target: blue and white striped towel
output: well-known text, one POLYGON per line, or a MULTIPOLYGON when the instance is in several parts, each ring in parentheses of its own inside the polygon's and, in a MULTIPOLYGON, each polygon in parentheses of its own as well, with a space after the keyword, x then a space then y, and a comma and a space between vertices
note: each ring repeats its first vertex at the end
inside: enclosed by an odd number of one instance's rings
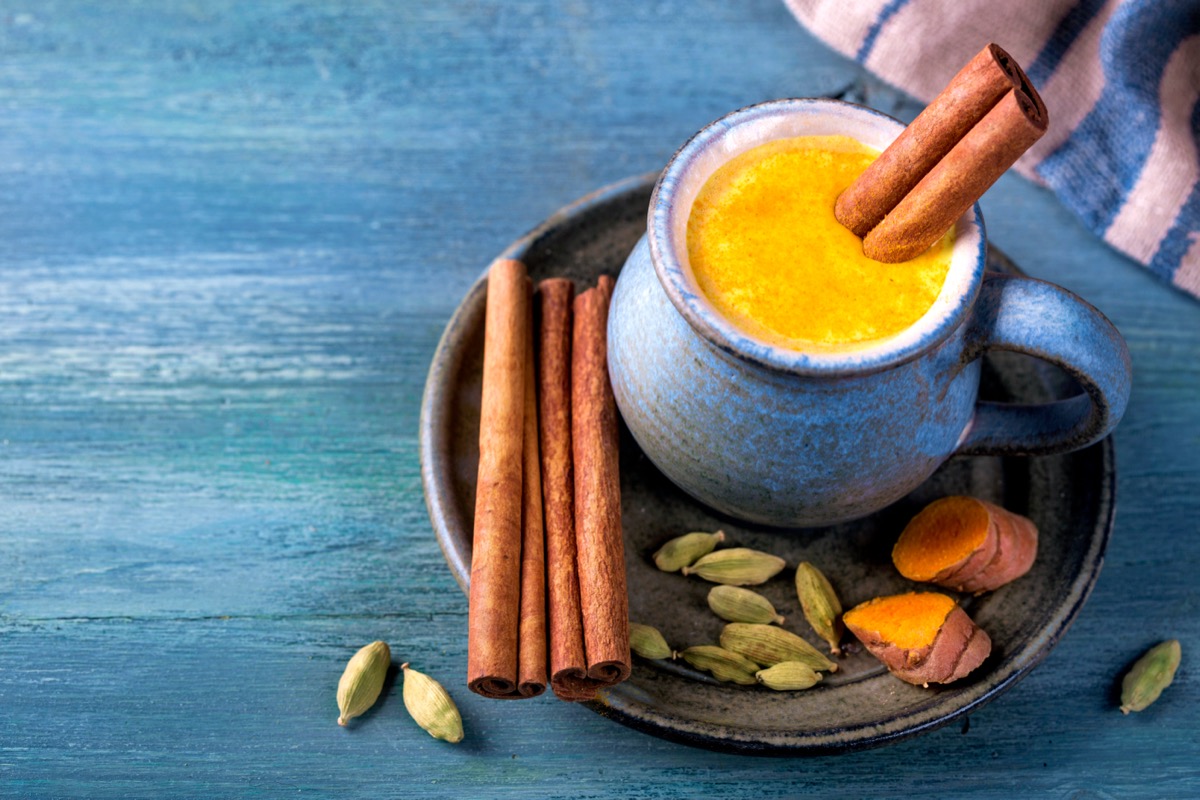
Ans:
POLYGON ((976 0, 784 0, 798 20, 835 49, 859 61, 883 79, 923 101, 930 101, 959 69, 989 41, 995 41, 1022 64, 1050 110, 1050 129, 1015 165, 1020 174, 1049 187, 1098 236, 1183 290, 1200 297, 1200 56, 1200 0, 1040 0, 1017 3, 976 0))

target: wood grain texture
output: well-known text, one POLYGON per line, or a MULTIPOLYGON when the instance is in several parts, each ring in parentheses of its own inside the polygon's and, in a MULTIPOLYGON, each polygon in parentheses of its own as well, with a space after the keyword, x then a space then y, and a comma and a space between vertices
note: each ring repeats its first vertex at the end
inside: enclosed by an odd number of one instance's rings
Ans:
POLYGON ((50 0, 7 7, 0 16, 0 241, 0 756, 0 797, 338 796, 517 797, 1194 797, 1200 794, 1200 694, 1194 664, 1200 649, 1200 455, 1200 308, 1095 240, 1047 192, 1008 175, 982 200, 990 237, 1028 271, 1078 292, 1111 317, 1128 339, 1136 371, 1132 404, 1117 434, 1118 518, 1106 566, 1091 600, 1059 647, 1026 680, 958 726, 857 756, 771 761, 706 753, 656 740, 547 696, 513 707, 466 692, 466 601, 445 566, 426 517, 419 477, 416 425, 425 372, 443 325, 469 285, 506 244, 568 201, 622 177, 660 168, 692 131, 729 110, 767 98, 843 92, 909 120, 918 110, 810 38, 775 0, 371 2, 96 2, 50 0), (465 715, 466 740, 457 747, 434 741, 408 719, 393 682, 380 705, 347 731, 334 724, 336 679, 353 650, 376 638, 450 688, 465 715), (1179 637, 1185 656, 1175 684, 1147 711, 1124 718, 1115 708, 1118 676, 1149 644, 1179 637))

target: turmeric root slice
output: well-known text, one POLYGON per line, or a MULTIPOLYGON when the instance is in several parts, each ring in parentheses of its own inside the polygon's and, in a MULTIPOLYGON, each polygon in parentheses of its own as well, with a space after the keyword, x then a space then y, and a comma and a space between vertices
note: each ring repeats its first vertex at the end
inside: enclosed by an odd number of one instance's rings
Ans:
POLYGON ((938 593, 911 593, 876 598, 847 611, 842 619, 846 626, 893 675, 911 684, 949 683, 965 677, 987 658, 991 650, 991 639, 951 597, 938 593))
POLYGON ((978 593, 995 589, 1023 575, 1031 568, 1037 553, 1038 532, 1033 522, 1027 518, 974 497, 952 496, 935 501, 914 517, 906 527, 893 548, 893 562, 900 573, 911 580, 929 582, 959 591, 978 593))

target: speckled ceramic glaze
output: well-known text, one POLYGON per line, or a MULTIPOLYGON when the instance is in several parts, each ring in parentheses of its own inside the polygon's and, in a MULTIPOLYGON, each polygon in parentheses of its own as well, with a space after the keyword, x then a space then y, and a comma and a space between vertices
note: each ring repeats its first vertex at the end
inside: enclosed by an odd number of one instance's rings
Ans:
POLYGON ((790 136, 842 134, 882 149, 903 129, 899 122, 877 112, 833 99, 779 100, 739 110, 706 127, 676 153, 656 185, 649 209, 648 231, 630 255, 619 277, 608 322, 610 373, 621 414, 642 449, 670 479, 698 500, 738 519, 782 527, 826 525, 865 516, 910 493, 953 454, 1046 454, 1084 447, 1107 434, 1120 419, 1128 398, 1131 374, 1128 352, 1118 332, 1098 311, 1065 290, 1040 281, 985 272, 986 242, 977 206, 960 218, 950 270, 942 291, 930 310, 911 327, 868 348, 816 354, 784 349, 746 335, 714 311, 696 287, 687 261, 686 228, 692 202, 709 175, 731 158, 769 140, 790 136), (1058 365, 1081 383, 1083 395, 1034 408, 977 404, 980 375, 979 356, 991 348, 1029 353, 1058 365))

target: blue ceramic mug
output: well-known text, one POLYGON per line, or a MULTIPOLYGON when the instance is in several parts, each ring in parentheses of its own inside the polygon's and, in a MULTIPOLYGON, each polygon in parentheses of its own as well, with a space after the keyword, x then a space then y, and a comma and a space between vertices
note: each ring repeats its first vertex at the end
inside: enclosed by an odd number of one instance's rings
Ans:
POLYGON ((848 135, 882 151, 902 130, 900 122, 867 108, 828 99, 776 100, 736 111, 704 128, 676 153, 661 176, 651 198, 647 233, 630 255, 615 286, 608 327, 610 374, 621 415, 644 452, 676 485, 717 510, 743 520, 785 527, 826 525, 871 514, 908 494, 954 454, 1048 454, 1082 448, 1107 435, 1122 417, 1130 392, 1131 368, 1126 344, 1111 323, 1093 307, 1060 287, 1037 280, 985 272, 986 240, 977 205, 960 217, 950 268, 940 295, 926 314, 910 327, 867 348, 832 352, 807 352, 779 347, 747 335, 717 313, 697 288, 689 267, 685 236, 692 201, 711 174, 731 158, 771 139, 808 135, 848 135), (1076 379, 1085 393, 1065 400, 1032 406, 977 402, 981 355, 989 349, 1019 351, 1056 364, 1076 379))

